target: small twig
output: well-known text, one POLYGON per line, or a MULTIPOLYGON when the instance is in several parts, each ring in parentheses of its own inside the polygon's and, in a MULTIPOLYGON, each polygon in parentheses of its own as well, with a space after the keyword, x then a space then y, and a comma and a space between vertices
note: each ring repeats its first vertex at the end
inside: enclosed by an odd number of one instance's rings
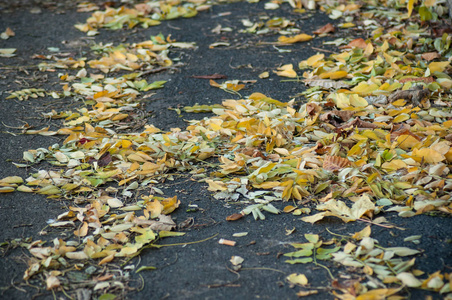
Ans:
POLYGON ((171 244, 155 245, 151 245, 154 247, 158 247, 175 246, 179 246, 195 244, 204 242, 213 238, 219 235, 219 233, 218 233, 214 235, 205 239, 192 242, 177 243, 171 244))
POLYGON ((13 226, 13 228, 26 227, 31 227, 34 225, 32 224, 21 224, 13 226))
POLYGON ((240 270, 265 270, 277 272, 285 274, 287 273, 280 270, 271 268, 263 267, 255 267, 253 268, 243 268, 240 270))
POLYGON ((369 223, 373 225, 374 225, 386 228, 394 228, 402 230, 403 230, 405 229, 392 225, 385 225, 372 222, 372 221, 360 218, 357 219, 357 220, 369 223))
POLYGON ((140 73, 140 76, 151 74, 153 74, 164 71, 177 68, 177 67, 181 67, 185 65, 185 64, 182 63, 178 63, 167 67, 162 67, 145 71, 140 73))
POLYGON ((315 50, 331 53, 336 54, 338 53, 330 50, 314 47, 310 47, 315 50))

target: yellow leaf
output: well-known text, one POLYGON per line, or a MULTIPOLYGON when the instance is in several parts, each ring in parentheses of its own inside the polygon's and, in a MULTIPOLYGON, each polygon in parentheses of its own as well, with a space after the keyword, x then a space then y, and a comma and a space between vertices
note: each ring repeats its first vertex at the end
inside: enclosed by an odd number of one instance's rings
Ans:
POLYGON ((353 23, 349 22, 347 23, 345 23, 339 24, 340 29, 341 28, 351 28, 357 26, 353 23))
POLYGON ((10 177, 6 177, 0 180, 0 185, 5 184, 19 184, 23 183, 23 179, 21 177, 17 176, 8 176, 10 177))
POLYGON ((386 162, 382 164, 382 168, 390 171, 402 169, 407 167, 407 164, 401 160, 397 160, 395 159, 390 162, 386 162))
POLYGON ((211 191, 222 191, 227 190, 227 188, 226 184, 220 181, 216 181, 209 179, 204 181, 209 184, 208 190, 211 191))
POLYGON ((23 185, 21 185, 17 187, 17 191, 24 192, 33 192, 33 188, 32 190, 30 187, 23 185))
POLYGON ((347 98, 347 95, 343 93, 338 93, 340 94, 336 94, 336 97, 335 102, 337 107, 340 108, 345 108, 350 106, 350 100, 348 96, 347 98))
POLYGON ((429 163, 437 163, 443 161, 445 158, 445 156, 438 152, 432 149, 427 148, 424 148, 420 149, 414 149, 412 153, 412 158, 419 162, 423 160, 424 162, 429 163))
POLYGON ((166 198, 161 200, 160 201, 163 206, 163 210, 162 213, 166 215, 167 214, 169 214, 179 207, 180 203, 181 202, 177 199, 177 195, 175 196, 170 198, 166 198))
POLYGON ((364 53, 362 54, 366 57, 370 56, 372 54, 374 50, 374 48, 371 42, 369 42, 366 47, 364 53))
POLYGON ((305 217, 302 218, 302 221, 307 222, 313 224, 318 221, 323 219, 324 218, 326 213, 324 212, 320 213, 318 213, 314 215, 305 217))
POLYGON ((113 253, 103 258, 98 264, 98 265, 102 265, 110 262, 114 259, 116 252, 113 253))
POLYGON ((307 65, 312 67, 316 66, 314 65, 321 60, 323 60, 325 55, 323 54, 316 54, 318 55, 314 55, 307 59, 306 62, 307 65))
POLYGON ((432 62, 428 65, 428 69, 429 67, 431 73, 438 71, 439 72, 443 72, 448 65, 449 67, 450 62, 446 61, 442 62, 432 62))
POLYGON ((352 91, 357 93, 361 95, 367 95, 378 89, 380 87, 376 84, 370 84, 370 85, 365 82, 360 82, 358 85, 353 88, 352 87, 352 91))
POLYGON ((259 75, 258 77, 262 79, 268 78, 269 76, 269 72, 266 71, 260 74, 259 75))
POLYGON ((308 284, 308 280, 304 274, 300 274, 294 273, 292 274, 288 275, 286 279, 291 283, 296 285, 300 285, 303 286, 308 284))
POLYGON ((393 105, 397 107, 399 107, 403 106, 407 103, 406 100, 402 99, 399 99, 397 100, 393 102, 392 101, 392 105, 393 105))
POLYGON ((366 107, 368 106, 368 102, 364 98, 357 96, 359 95, 353 94, 351 95, 350 96, 350 104, 355 107, 366 107))
POLYGON ((299 34, 297 35, 292 37, 280 36, 277 40, 281 43, 290 44, 300 42, 310 41, 314 37, 306 34, 299 34))
POLYGON ((369 225, 359 232, 357 232, 351 237, 357 240, 361 240, 365 237, 370 237, 371 232, 371 228, 370 225, 369 225))
POLYGON ((150 218, 153 219, 158 217, 162 212, 164 207, 158 200, 154 199, 146 204, 146 211, 147 209, 150 213, 150 218))
POLYGON ((386 298, 398 292, 401 289, 374 289, 362 294, 355 298, 355 300, 367 300, 388 299, 386 298))
POLYGON ((403 122, 411 118, 410 117, 408 114, 401 114, 399 115, 393 119, 393 123, 398 123, 403 122))
POLYGON ((0 187, 0 193, 5 193, 14 192, 15 190, 15 188, 13 187, 0 187))
POLYGON ((294 71, 293 66, 292 64, 286 64, 279 68, 278 67, 278 71, 273 71, 279 76, 292 78, 296 78, 297 77, 297 73, 294 71))
POLYGON ((401 135, 397 138, 396 142, 397 141, 399 147, 404 150, 408 150, 412 148, 420 142, 417 139, 410 135, 401 135))
POLYGON ((253 187, 260 189, 271 189, 275 187, 280 186, 281 183, 277 181, 268 181, 260 184, 254 184, 253 187))

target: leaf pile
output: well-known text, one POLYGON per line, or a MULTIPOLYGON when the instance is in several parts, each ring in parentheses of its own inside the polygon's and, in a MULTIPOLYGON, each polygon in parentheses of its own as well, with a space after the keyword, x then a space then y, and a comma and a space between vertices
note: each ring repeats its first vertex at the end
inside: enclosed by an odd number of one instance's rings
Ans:
MULTIPOLYGON (((330 215, 347 222, 359 220, 380 224, 385 220, 372 218, 383 211, 396 211, 404 218, 431 211, 452 212, 450 166, 452 162, 452 129, 450 59, 452 38, 446 33, 436 36, 430 27, 422 26, 421 22, 440 18, 440 9, 427 0, 418 8, 419 16, 413 13, 413 1, 408 1, 407 10, 398 3, 388 3, 387 11, 377 10, 375 0, 359 4, 322 4, 321 8, 333 18, 345 17, 341 28, 359 27, 371 31, 371 38, 350 40, 339 52, 330 55, 318 54, 300 62, 297 69, 289 63, 274 71, 278 76, 298 78, 302 75, 309 89, 303 93, 307 101, 299 107, 292 101, 285 103, 256 92, 240 100, 226 99, 221 105, 188 107, 184 111, 210 111, 215 115, 199 120, 191 120, 185 130, 177 128, 165 133, 153 126, 140 124, 140 96, 151 90, 163 87, 164 81, 149 83, 142 77, 159 69, 173 66, 167 54, 171 47, 192 48, 193 44, 176 42, 158 35, 145 42, 128 45, 96 45, 92 49, 97 58, 92 60, 38 56, 48 61, 40 64, 40 70, 75 69, 77 74, 59 74, 64 83, 63 92, 50 93, 54 98, 69 96, 81 98, 86 106, 75 111, 47 112, 46 117, 63 120, 63 127, 57 131, 24 129, 25 134, 66 135, 64 143, 25 152, 23 167, 45 160, 56 167, 51 171, 41 170, 26 179, 14 176, 0 180, 0 192, 30 192, 73 201, 76 205, 50 223, 50 227, 71 227, 74 233, 69 240, 56 239, 50 247, 38 241, 25 245, 34 257, 23 279, 28 279, 43 271, 46 277, 48 289, 60 288, 59 278, 73 261, 96 260, 98 265, 110 264, 116 257, 133 257, 162 237, 181 234, 169 232, 177 226, 168 215, 180 205, 177 196, 166 198, 154 196, 162 192, 155 185, 162 179, 172 179, 175 172, 204 180, 217 199, 245 201, 252 204, 230 221, 251 213, 256 219, 266 219, 261 210, 276 214, 280 211, 269 202, 280 200, 293 201, 295 206, 286 206, 284 213, 309 214, 311 210, 304 206, 311 202, 322 212, 302 218, 305 222, 315 223, 330 215), (107 77, 117 71, 128 73, 118 77, 107 77), (411 20, 410 24, 400 24, 400 20, 411 20)), ((354 295, 382 297, 396 294, 399 289, 374 289, 394 283, 431 289, 443 293, 450 293, 450 275, 435 273, 422 282, 417 279, 418 271, 409 272, 415 260, 405 261, 400 257, 415 255, 419 252, 403 248, 379 248, 371 237, 369 230, 349 240, 345 246, 335 241, 335 248, 323 248, 318 235, 306 235, 309 243, 293 246, 299 250, 285 255, 294 258, 288 263, 304 263, 331 258, 345 266, 359 268, 366 274, 378 278, 368 283, 351 287, 335 286, 343 293, 335 295, 345 300, 354 295)), ((102 27, 115 29, 157 25, 160 20, 194 16, 197 10, 206 9, 204 2, 159 1, 95 12, 79 29, 93 36, 102 27)), ((219 84, 211 79, 211 85, 236 95, 245 86, 236 79, 219 84)), ((290 30, 295 36, 282 36, 277 40, 282 44, 307 41, 315 37, 290 30)), ((44 95, 45 91, 28 89, 13 93, 9 98, 25 99, 44 95)), ((292 25, 289 20, 274 19, 266 22, 265 27, 282 29, 292 25)), ((316 6, 311 1, 289 1, 296 10, 316 6)), ((301 285, 307 285, 306 277, 292 274, 289 281, 301 285)), ((118 284, 108 281, 97 289, 108 289, 118 284)), ((265 7, 275 8, 276 1, 265 7)))

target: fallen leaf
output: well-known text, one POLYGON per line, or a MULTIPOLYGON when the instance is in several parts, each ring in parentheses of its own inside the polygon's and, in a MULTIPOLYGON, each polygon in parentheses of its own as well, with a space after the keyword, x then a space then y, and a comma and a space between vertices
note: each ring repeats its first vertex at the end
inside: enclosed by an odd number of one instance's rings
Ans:
POLYGON ((300 274, 294 273, 286 277, 286 278, 291 284, 295 285, 299 285, 304 286, 308 284, 308 280, 304 274, 300 274))
POLYGON ((291 37, 281 36, 278 38, 278 42, 282 43, 283 44, 290 44, 294 43, 310 41, 314 37, 306 34, 300 34, 291 37))
POLYGON ((332 33, 336 32, 335 31, 335 26, 330 23, 327 24, 319 28, 312 33, 319 35, 321 34, 332 33))

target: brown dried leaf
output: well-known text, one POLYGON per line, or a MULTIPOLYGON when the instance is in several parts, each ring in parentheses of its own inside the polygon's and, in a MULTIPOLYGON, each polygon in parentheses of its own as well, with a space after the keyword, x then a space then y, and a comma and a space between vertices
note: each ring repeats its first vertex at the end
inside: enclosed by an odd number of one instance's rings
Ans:
POLYGON ((107 151, 100 157, 98 161, 98 165, 99 167, 103 167, 109 165, 112 161, 112 157, 108 151, 107 151))
POLYGON ((230 215, 227 217, 226 218, 227 221, 235 221, 240 219, 244 217, 244 214, 236 213, 231 215, 230 215))
POLYGON ((335 31, 335 26, 330 23, 327 24, 319 28, 315 31, 313 33, 318 35, 323 34, 330 33, 334 33, 335 31))
POLYGON ((367 45, 367 44, 364 39, 360 38, 358 38, 353 40, 347 45, 339 47, 341 49, 353 48, 357 48, 366 49, 367 45))
POLYGON ((320 114, 319 120, 323 122, 329 122, 337 126, 337 121, 347 122, 355 113, 355 111, 335 110, 333 111, 328 111, 328 112, 321 115, 320 114))
POLYGON ((434 78, 431 76, 429 77, 423 77, 407 78, 399 79, 400 84, 401 83, 410 82, 419 82, 430 83, 434 82, 434 78))
POLYGON ((325 156, 323 164, 323 168, 326 170, 333 171, 338 171, 349 166, 350 166, 351 163, 348 159, 337 156, 325 156))
POLYGON ((391 140, 393 140, 397 137, 403 135, 408 135, 412 136, 419 141, 421 141, 421 138, 417 135, 412 132, 411 133, 410 127, 411 129, 410 125, 406 124, 399 124, 397 125, 393 125, 391 129, 391 140))
POLYGON ((439 58, 442 56, 437 52, 426 52, 428 53, 423 53, 421 56, 424 60, 429 61, 431 61, 437 58, 439 58))
POLYGON ((423 99, 427 97, 430 93, 428 89, 423 89, 423 87, 421 86, 415 86, 414 88, 407 90, 400 90, 396 91, 388 97, 389 102, 393 102, 399 99, 403 99, 412 102, 414 106, 418 106, 423 99))
POLYGON ((306 111, 308 115, 313 116, 317 113, 321 111, 322 109, 318 104, 314 103, 307 103, 306 106, 306 111))

